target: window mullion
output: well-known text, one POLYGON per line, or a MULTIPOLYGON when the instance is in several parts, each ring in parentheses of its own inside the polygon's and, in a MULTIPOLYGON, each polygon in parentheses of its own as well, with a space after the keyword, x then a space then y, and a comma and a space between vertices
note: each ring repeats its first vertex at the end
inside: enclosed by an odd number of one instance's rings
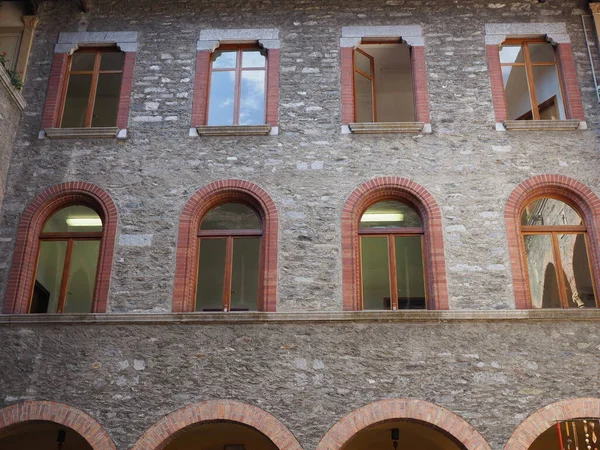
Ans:
POLYGON ((526 71, 528 83, 532 113, 533 120, 538 120, 540 119, 537 100, 535 90, 535 82, 534 82, 532 66, 530 58, 528 42, 523 42, 523 51, 526 71))
POLYGON ((57 308, 57 313, 62 313, 64 309, 68 285, 68 280, 70 269, 72 252, 73 244, 73 237, 68 240, 67 246, 61 281, 61 285, 59 298, 57 308))
POLYGON ((395 235, 388 235, 387 240, 388 238, 389 262, 388 266, 390 278, 391 302, 391 310, 398 310, 398 283, 397 276, 395 250, 395 235))
POLYGON ((242 49, 238 49, 236 57, 235 81, 234 102, 234 116, 233 125, 239 125, 239 117, 241 97, 241 86, 242 64, 242 49))
POLYGON ((96 52, 96 54, 93 71, 87 110, 86 113, 86 117, 84 125, 86 127, 91 127, 96 94, 97 90, 97 86, 99 75, 99 71, 101 56, 101 52, 96 52))
POLYGON ((226 248, 225 271, 224 271, 223 304, 223 311, 227 312, 230 311, 231 295, 232 281, 232 277, 233 247, 233 239, 232 235, 227 237, 226 248))
POLYGON ((568 299, 567 299, 565 282, 563 274, 562 261, 561 257, 560 248, 558 244, 558 232, 552 232, 551 235, 554 257, 555 267, 559 290, 559 297, 563 308, 569 308, 568 299))

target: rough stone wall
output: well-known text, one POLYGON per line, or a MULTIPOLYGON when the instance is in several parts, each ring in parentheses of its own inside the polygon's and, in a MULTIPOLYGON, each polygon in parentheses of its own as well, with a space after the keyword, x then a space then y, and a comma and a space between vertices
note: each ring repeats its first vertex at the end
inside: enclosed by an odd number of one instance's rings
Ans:
MULTIPOLYGON (((5 188, 9 166, 13 150, 14 139, 16 135, 19 121, 21 115, 21 111, 19 107, 12 98, 4 85, 0 84, 0 210, 1 212, 5 193, 5 188)), ((2 262, 0 259, 0 267, 2 267, 2 262)))
POLYGON ((25 205, 43 188, 68 180, 86 180, 108 191, 118 206, 120 243, 117 247, 109 301, 109 311, 170 311, 172 297, 178 217, 187 199, 200 187, 218 179, 241 178, 259 184, 273 197, 280 214, 278 310, 341 310, 340 214, 347 197, 360 183, 377 176, 401 176, 415 181, 431 192, 442 209, 451 309, 502 309, 514 307, 503 215, 506 198, 518 183, 536 174, 557 173, 578 179, 600 195, 597 155, 598 108, 589 67, 577 2, 488 1, 353 0, 223 1, 218 4, 206 0, 117 2, 97 0, 84 20, 73 2, 44 2, 31 56, 25 96, 30 107, 20 126, 8 181, 4 212, 0 225, 0 299, 5 289, 17 225, 25 205), (573 46, 589 131, 506 133, 494 131, 494 114, 485 53, 484 24, 494 22, 554 22, 566 22, 573 46), (339 36, 343 25, 419 25, 423 27, 433 130, 432 135, 341 135, 339 36), (196 42, 201 28, 250 28, 259 26, 281 30, 280 135, 265 137, 187 137, 190 121, 196 42), (139 31, 128 141, 37 140, 54 44, 60 31, 139 31))
POLYGON ((383 398, 414 398, 435 403, 463 417, 486 438, 494 450, 501 450, 516 427, 531 413, 555 401, 577 397, 596 397, 600 389, 598 354, 600 343, 597 322, 534 322, 466 322, 248 324, 244 325, 138 324, 0 326, 0 360, 12 363, 0 365, 1 406, 24 400, 50 400, 68 404, 89 413, 108 431, 120 450, 128 449, 144 431, 165 415, 185 405, 211 399, 232 399, 258 406, 273 414, 291 430, 306 450, 314 449, 318 442, 338 420, 355 409, 383 398))

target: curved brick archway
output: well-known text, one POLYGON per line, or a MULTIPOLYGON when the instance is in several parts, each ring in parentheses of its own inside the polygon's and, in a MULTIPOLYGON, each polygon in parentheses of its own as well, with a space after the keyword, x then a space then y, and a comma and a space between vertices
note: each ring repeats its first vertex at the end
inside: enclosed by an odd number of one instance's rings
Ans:
POLYGON ((526 264, 521 242, 520 225, 521 212, 530 202, 540 197, 551 197, 566 202, 576 209, 583 217, 587 230, 591 263, 593 268, 592 273, 596 286, 600 286, 600 250, 598 236, 600 229, 600 199, 586 186, 578 181, 562 175, 540 175, 528 179, 519 184, 513 191, 508 198, 505 210, 505 217, 509 254, 513 279, 515 305, 516 309, 529 309, 531 304, 529 288, 527 284, 526 264))
POLYGON ((317 446, 316 450, 338 450, 351 438, 362 430, 372 425, 388 421, 399 420, 413 420, 423 422, 439 429, 446 433, 462 444, 468 450, 491 450, 485 439, 467 422, 455 414, 437 405, 425 401, 413 399, 387 399, 366 405, 352 412, 341 419, 330 429, 317 446))
POLYGON ((35 197, 26 208, 21 217, 17 231, 16 241, 3 310, 3 314, 22 314, 28 312, 30 299, 33 288, 39 245, 39 235, 46 221, 53 213, 62 208, 73 205, 83 205, 95 210, 101 218, 103 223, 103 235, 100 248, 96 282, 93 300, 93 312, 106 312, 112 263, 116 238, 118 217, 116 207, 110 196, 100 188, 87 182, 75 181, 61 184, 47 188, 35 197))
POLYGON ((301 446, 289 429, 272 415, 258 407, 230 400, 212 400, 186 406, 165 416, 147 430, 130 450, 162 450, 177 437, 185 432, 186 428, 195 425, 199 425, 205 422, 226 421, 242 424, 251 427, 260 432, 272 441, 275 446, 282 450, 302 450, 301 446))
POLYGON ((392 199, 407 202, 418 210, 423 222, 424 234, 424 259, 426 268, 427 291, 429 296, 428 309, 448 309, 448 293, 443 238, 441 210, 430 193, 423 187, 409 179, 394 177, 383 177, 374 179, 361 184, 349 197, 342 211, 342 246, 343 310, 360 310, 360 262, 358 228, 361 215, 370 205, 379 201, 392 199))
POLYGON ((0 437, 11 428, 27 424, 28 422, 39 421, 52 422, 72 429, 85 439, 94 450, 116 450, 116 446, 109 435, 97 421, 87 414, 77 409, 67 405, 50 401, 26 401, 0 409, 0 437))
POLYGON ((580 418, 596 418, 600 419, 600 399, 596 398, 579 398, 575 399, 563 400, 549 405, 540 409, 532 414, 517 427, 509 439, 504 450, 528 450, 535 440, 540 435, 558 422, 580 418))
POLYGON ((194 311, 194 306, 196 285, 198 249, 198 241, 197 233, 202 219, 209 210, 223 203, 238 201, 251 205, 260 215, 263 227, 262 252, 262 274, 260 290, 262 294, 262 300, 259 307, 263 311, 276 311, 278 222, 278 214, 275 204, 268 194, 260 187, 248 181, 231 179, 214 182, 198 190, 187 202, 182 212, 179 225, 173 303, 172 312, 194 311))

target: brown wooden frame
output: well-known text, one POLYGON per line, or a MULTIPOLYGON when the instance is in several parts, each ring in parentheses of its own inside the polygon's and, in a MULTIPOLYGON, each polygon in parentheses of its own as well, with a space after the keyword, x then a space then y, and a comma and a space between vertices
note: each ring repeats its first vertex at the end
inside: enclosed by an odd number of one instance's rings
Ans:
MULTIPOLYGON (((364 291, 363 286, 362 263, 362 237, 386 237, 388 248, 388 267, 390 279, 390 310, 397 310, 399 301, 398 292, 398 282, 396 274, 395 241, 395 237, 404 236, 414 237, 415 236, 420 236, 425 294, 425 309, 427 309, 428 294, 427 275, 427 268, 425 264, 425 235, 423 227, 401 227, 377 228, 359 227, 358 231, 359 237, 359 265, 360 287, 360 307, 364 310, 363 295, 364 291)), ((404 201, 402 202, 411 208, 416 212, 419 211, 412 205, 404 201)), ((369 207, 380 202, 378 201, 369 205, 369 207)), ((361 215, 367 210, 367 206, 361 215)))
MULTIPOLYGON (((45 241, 66 241, 67 245, 63 267, 57 309, 56 313, 63 313, 66 297, 68 280, 70 269, 73 245, 75 241, 98 241, 101 247, 104 231, 100 232, 44 232, 40 233, 36 260, 37 262, 33 280, 37 280, 37 271, 39 267, 41 248, 41 243, 45 241)), ((33 294, 35 289, 35 283, 33 283, 29 298, 28 312, 30 311, 33 298, 33 294)), ((98 274, 100 268, 97 263, 96 274, 94 280, 94 286, 96 286, 98 274)), ((100 250, 97 258, 100 259, 100 250)), ((92 304, 92 311, 95 309, 92 304)))
MULTIPOLYGON (((530 308, 532 307, 531 298, 531 286, 529 273, 528 256, 526 250, 524 237, 528 235, 547 235, 551 237, 554 268, 559 290, 559 296, 562 308, 569 308, 566 286, 562 274, 564 273, 562 265, 562 260, 558 240, 558 235, 572 234, 576 235, 581 234, 584 236, 588 267, 592 284, 596 306, 600 308, 600 302, 598 298, 595 280, 593 274, 593 269, 590 257, 590 248, 585 221, 583 225, 544 225, 540 226, 520 225, 520 245, 522 254, 524 258, 525 279, 529 293, 530 308)), ((545 198, 551 198, 566 204, 576 211, 580 218, 584 221, 583 216, 576 206, 562 198, 550 196, 539 196, 531 199, 520 209, 519 216, 519 220, 525 208, 537 200, 545 198)))
POLYGON ((377 122, 377 111, 376 88, 375 81, 374 58, 370 55, 364 51, 358 48, 355 48, 352 55, 353 66, 354 90, 353 88, 354 102, 354 120, 357 121, 357 117, 356 86, 357 74, 366 78, 371 82, 372 108, 372 116, 373 122, 377 122), (357 51, 368 59, 369 59, 370 65, 371 75, 366 74, 360 70, 356 66, 356 60, 355 55, 357 51))
MULTIPOLYGON (((555 66, 562 102, 563 114, 567 114, 563 84, 560 69, 560 63, 555 50, 554 58, 554 62, 540 62, 532 63, 530 57, 529 48, 529 44, 546 43, 550 45, 547 40, 540 38, 511 38, 503 41, 502 46, 506 45, 509 46, 520 45, 523 53, 523 62, 515 63, 500 63, 501 68, 506 66, 517 67, 525 67, 531 110, 520 116, 517 120, 524 118, 531 114, 534 120, 540 120, 539 107, 536 97, 532 66, 555 66)), ((505 105, 509 106, 506 97, 506 93, 503 86, 505 105)))
POLYGON ((265 72, 264 81, 264 114, 263 123, 266 123, 267 107, 267 97, 268 93, 267 89, 268 61, 268 56, 265 57, 265 63, 264 67, 246 67, 242 68, 242 55, 245 50, 261 50, 261 48, 251 44, 222 44, 215 50, 236 51, 236 68, 213 68, 214 59, 213 58, 214 52, 211 56, 210 61, 209 78, 206 102, 206 120, 208 125, 210 109, 210 101, 212 85, 212 72, 235 72, 234 91, 233 126, 239 125, 239 115, 241 99, 241 80, 243 71, 257 71, 261 70, 265 72))
MULTIPOLYGON (((264 247, 263 236, 263 225, 261 217, 255 209, 248 205, 244 204, 255 213, 260 222, 261 228, 257 229, 210 230, 200 230, 197 232, 198 240, 198 253, 196 263, 196 274, 199 274, 199 269, 201 242, 204 239, 226 239, 226 252, 222 300, 224 301, 222 311, 226 312, 231 311, 231 298, 233 258, 233 243, 234 239, 252 238, 260 237, 259 250, 259 274, 262 273, 264 263, 263 262, 264 247)), ((259 276, 259 283, 257 297, 262 299, 263 289, 262 277, 259 276)), ((194 291, 197 292, 198 277, 196 275, 196 281, 194 291)), ((197 303, 197 295, 194 305, 194 310, 197 303)), ((256 308, 260 309, 260 301, 256 308)), ((214 209, 213 206, 207 213, 214 209)), ((203 217, 199 224, 202 225, 203 217)), ((206 309, 202 311, 210 311, 206 309)))
POLYGON ((67 94, 71 75, 92 75, 85 120, 84 127, 88 128, 92 126, 93 112, 95 104, 98 80, 100 74, 123 74, 123 69, 119 70, 100 70, 101 57, 103 53, 112 52, 121 52, 117 47, 85 47, 79 49, 74 53, 95 53, 94 69, 90 70, 76 71, 71 71, 73 55, 69 56, 68 66, 62 91, 62 102, 60 107, 58 124, 62 127, 63 116, 67 100, 67 94))

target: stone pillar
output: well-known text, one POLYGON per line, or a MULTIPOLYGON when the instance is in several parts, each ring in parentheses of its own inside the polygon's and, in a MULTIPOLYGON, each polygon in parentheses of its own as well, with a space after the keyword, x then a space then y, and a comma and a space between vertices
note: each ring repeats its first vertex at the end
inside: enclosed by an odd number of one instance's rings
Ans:
POLYGON ((22 18, 24 25, 23 33, 17 61, 16 69, 24 82, 25 79, 28 60, 33 40, 34 32, 39 20, 36 16, 23 16, 22 18))

